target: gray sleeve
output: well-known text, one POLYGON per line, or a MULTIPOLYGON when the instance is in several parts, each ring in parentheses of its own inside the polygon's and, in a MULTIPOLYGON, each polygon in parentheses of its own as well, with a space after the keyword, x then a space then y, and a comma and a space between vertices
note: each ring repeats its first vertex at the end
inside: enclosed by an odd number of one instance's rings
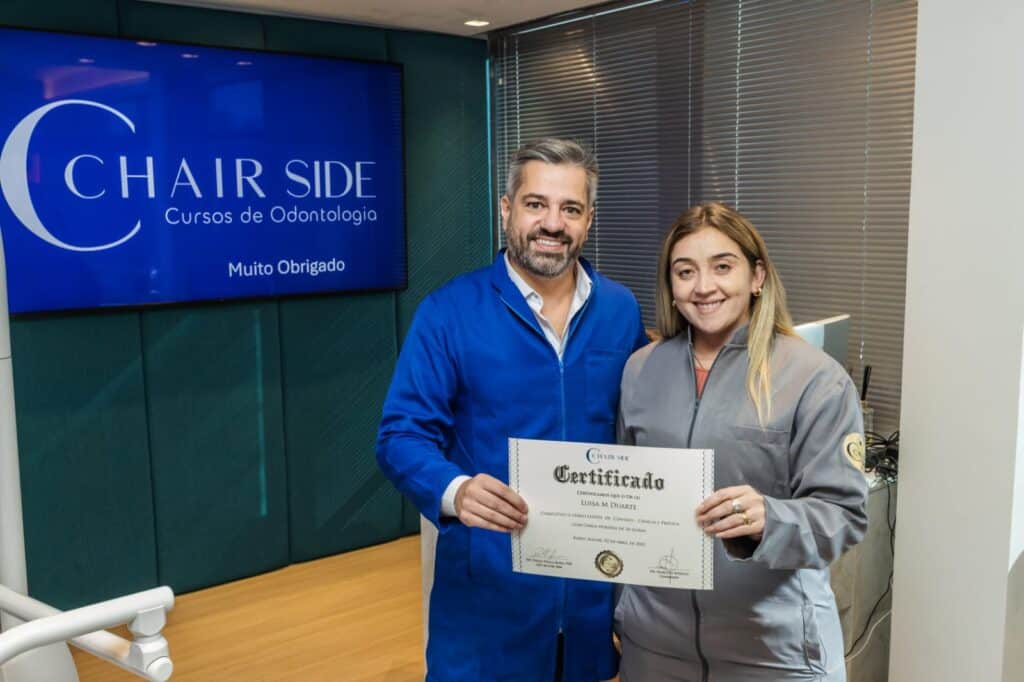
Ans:
POLYGON ((863 460, 863 426, 857 393, 849 377, 838 367, 820 370, 799 400, 790 447, 790 499, 764 497, 766 516, 763 537, 750 557, 751 561, 776 569, 823 568, 862 539, 867 527, 867 483, 861 468, 863 460))

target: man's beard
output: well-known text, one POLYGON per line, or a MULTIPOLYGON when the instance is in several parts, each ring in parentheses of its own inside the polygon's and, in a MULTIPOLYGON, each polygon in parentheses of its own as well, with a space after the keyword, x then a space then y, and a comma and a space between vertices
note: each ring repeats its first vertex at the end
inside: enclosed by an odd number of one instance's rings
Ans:
POLYGON ((555 278, 563 274, 567 269, 575 264, 582 247, 582 243, 573 245, 570 239, 563 233, 552 233, 542 229, 538 229, 529 234, 506 234, 509 259, 533 275, 546 278, 555 278), (564 254, 546 253, 540 253, 530 250, 530 244, 531 240, 540 237, 552 239, 570 245, 564 254))

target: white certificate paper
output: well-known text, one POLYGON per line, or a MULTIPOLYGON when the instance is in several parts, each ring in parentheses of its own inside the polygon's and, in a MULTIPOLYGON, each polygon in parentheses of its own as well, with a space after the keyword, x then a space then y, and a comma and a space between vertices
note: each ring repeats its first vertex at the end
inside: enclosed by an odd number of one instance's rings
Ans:
POLYGON ((674 449, 510 438, 509 443, 510 484, 525 500, 529 508, 527 526, 512 535, 513 570, 523 573, 671 588, 713 589, 713 540, 699 528, 694 515, 697 505, 714 490, 714 454, 712 450, 674 449))

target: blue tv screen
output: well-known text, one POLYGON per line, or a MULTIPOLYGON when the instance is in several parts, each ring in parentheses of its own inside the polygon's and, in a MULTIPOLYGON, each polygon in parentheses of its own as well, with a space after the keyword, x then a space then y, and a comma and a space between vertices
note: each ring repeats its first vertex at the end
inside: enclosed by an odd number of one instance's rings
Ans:
POLYGON ((401 66, 388 64, 0 28, 0 230, 6 257, 10 311, 16 313, 344 291, 400 289, 406 287, 406 258, 401 66))

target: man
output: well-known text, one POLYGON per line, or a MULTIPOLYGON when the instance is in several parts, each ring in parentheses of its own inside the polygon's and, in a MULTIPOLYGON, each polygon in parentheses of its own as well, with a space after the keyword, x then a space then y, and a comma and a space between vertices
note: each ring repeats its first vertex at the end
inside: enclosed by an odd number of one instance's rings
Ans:
POLYGON ((579 254, 592 223, 597 187, 597 164, 591 154, 573 142, 547 138, 520 148, 512 159, 500 213, 508 246, 491 266, 460 276, 430 295, 421 303, 403 346, 384 408, 376 451, 382 470, 439 530, 429 616, 427 682, 483 682, 494 680, 529 682, 594 682, 615 676, 616 658, 611 640, 612 592, 608 584, 512 573, 510 533, 526 525, 528 503, 508 486, 508 437, 595 442, 613 442, 621 370, 630 353, 646 341, 636 300, 628 290, 597 273, 579 254))

